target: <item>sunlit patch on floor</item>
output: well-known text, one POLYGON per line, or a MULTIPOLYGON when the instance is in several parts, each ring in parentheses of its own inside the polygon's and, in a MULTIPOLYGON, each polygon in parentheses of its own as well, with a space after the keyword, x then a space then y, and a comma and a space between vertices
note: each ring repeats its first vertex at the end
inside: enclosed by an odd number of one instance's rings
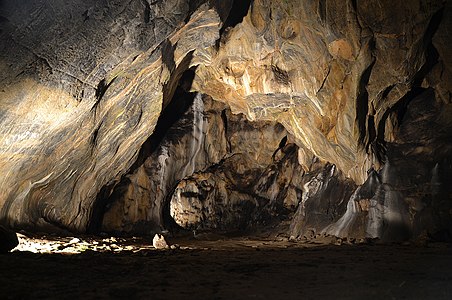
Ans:
POLYGON ((151 250, 155 249, 151 244, 147 243, 141 238, 129 238, 127 239, 114 237, 102 238, 85 237, 87 238, 71 237, 43 236, 35 237, 22 234, 18 234, 19 244, 12 252, 21 251, 27 251, 35 253, 49 253, 72 254, 78 254, 86 251, 103 252, 120 252, 125 251, 136 252, 144 250, 151 250))

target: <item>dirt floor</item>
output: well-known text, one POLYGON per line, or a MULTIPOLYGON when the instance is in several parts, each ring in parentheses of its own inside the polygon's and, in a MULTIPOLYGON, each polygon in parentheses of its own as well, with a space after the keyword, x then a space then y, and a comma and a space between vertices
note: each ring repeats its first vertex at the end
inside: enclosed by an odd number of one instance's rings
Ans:
POLYGON ((32 239, 22 236, 20 246, 15 252, 0 255, 0 299, 220 299, 452 299, 452 248, 450 244, 431 243, 420 246, 407 245, 384 245, 369 243, 336 245, 321 243, 294 242, 279 240, 239 238, 212 240, 183 239, 170 241, 179 244, 168 250, 155 250, 150 240, 107 238, 102 239, 41 237, 32 239))

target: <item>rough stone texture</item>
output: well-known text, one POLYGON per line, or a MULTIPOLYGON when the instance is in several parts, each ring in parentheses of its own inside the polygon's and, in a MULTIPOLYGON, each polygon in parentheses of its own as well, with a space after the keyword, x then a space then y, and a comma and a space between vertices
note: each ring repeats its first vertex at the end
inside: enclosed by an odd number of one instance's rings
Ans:
MULTIPOLYGON (((450 182, 451 130, 450 54, 444 49, 444 45, 450 45, 450 37, 446 37, 450 23, 451 4, 443 1, 413 1, 394 3, 390 1, 369 2, 347 1, 262 1, 254 1, 244 21, 225 33, 217 50, 198 68, 194 82, 194 88, 230 105, 233 112, 242 112, 251 120, 271 120, 280 122, 292 135, 299 146, 308 149, 322 160, 335 164, 340 171, 358 184, 364 183, 371 168, 377 169, 383 181, 375 193, 364 199, 356 192, 348 204, 349 209, 343 218, 329 217, 330 226, 324 227, 327 211, 317 212, 319 207, 328 207, 328 188, 317 193, 305 188, 305 193, 291 227, 291 235, 302 236, 308 231, 345 235, 377 237, 385 239, 404 239, 425 230, 431 233, 451 230, 451 188, 443 182, 450 182)), ((339 196, 334 202, 338 205, 344 200, 339 196)))
POLYGON ((0 180, 0 220, 15 226, 44 227, 51 226, 84 232, 88 227, 96 198, 102 187, 114 185, 136 160, 140 147, 153 131, 163 106, 170 100, 181 73, 188 68, 192 58, 203 53, 203 49, 214 44, 219 35, 220 18, 215 10, 206 7, 192 14, 188 23, 183 22, 189 15, 189 5, 184 1, 157 1, 150 7, 146 1, 80 1, 49 3, 35 2, 24 5, 15 1, 2 1, 1 74, 1 95, 0 164, 3 175, 0 180))
POLYGON ((157 234, 155 234, 154 238, 152 243, 154 248, 159 249, 169 249, 169 246, 165 239, 163 235, 157 234))
POLYGON ((177 224, 183 227, 196 230, 203 229, 229 231, 241 231, 254 227, 268 225, 291 212, 296 207, 297 193, 301 195, 301 187, 299 181, 301 168, 297 161, 297 147, 293 144, 286 145, 280 150, 268 140, 269 136, 276 136, 286 133, 281 127, 269 125, 255 128, 251 126, 247 129, 245 124, 244 129, 231 133, 231 152, 219 164, 180 181, 176 187, 170 201, 170 214, 177 224), (272 152, 276 154, 281 151, 279 157, 272 156, 272 152))
POLYGON ((107 200, 108 209, 104 213, 102 230, 117 232, 137 232, 146 233, 163 230, 167 226, 172 227, 171 218, 180 226, 187 229, 229 231, 249 228, 269 223, 279 216, 286 215, 296 208, 298 198, 301 194, 301 180, 303 171, 298 161, 298 147, 287 141, 287 133, 282 126, 273 122, 250 122, 242 115, 233 115, 224 104, 214 101, 209 97, 196 94, 190 107, 167 131, 157 149, 132 173, 126 176, 107 200))
POLYGON ((360 183, 365 181, 367 171, 373 163, 380 163, 384 161, 383 144, 391 139, 384 139, 394 134, 392 129, 385 130, 391 120, 389 115, 404 98, 412 98, 411 93, 421 86, 423 80, 435 63, 444 69, 443 62, 438 62, 432 42, 432 38, 442 18, 444 7, 441 0, 431 3, 415 1, 394 4, 391 0, 373 3, 350 1, 272 1, 260 0, 254 2, 249 13, 242 22, 223 36, 219 50, 211 55, 198 69, 193 87, 231 105, 232 111, 246 114, 250 120, 267 119, 280 121, 297 139, 298 143, 306 147, 323 160, 334 163, 348 176, 360 183))
POLYGON ((0 222, 15 227, 51 230, 136 232, 151 233, 178 226, 188 229, 234 230, 260 226, 282 219, 291 218, 290 235, 297 237, 325 234, 398 240, 426 234, 435 239, 452 239, 452 116, 451 1, 434 0, 386 1, 277 1, 263 0, 247 1, 84 1, 26 2, 8 0, 0 3, 0 172, 0 222))
MULTIPOLYGON (((221 115, 216 113, 226 108, 222 105, 216 104, 211 101, 205 103, 200 94, 194 97, 189 95, 185 99, 186 103, 182 106, 190 106, 186 112, 182 111, 180 117, 171 127, 167 128, 163 125, 158 127, 160 131, 166 131, 164 137, 158 144, 151 138, 147 143, 151 155, 144 160, 135 170, 123 178, 106 201, 107 208, 102 218, 102 230, 105 231, 150 233, 152 231, 161 231, 168 220, 169 215, 164 215, 167 199, 177 183, 181 179, 220 161, 227 153, 224 125, 221 115)), ((169 115, 175 114, 175 110, 170 108, 169 115)))
MULTIPOLYGON (((303 192, 300 203, 292 221, 290 231, 291 236, 296 237, 303 237, 311 238, 336 221, 340 222, 339 218, 346 212, 347 202, 356 185, 350 180, 346 180, 337 168, 333 165, 328 164, 324 166, 317 164, 312 169, 312 171, 303 176, 303 192)), ((345 234, 356 235, 355 231, 345 234)), ((337 236, 342 236, 339 234, 333 234, 337 236)), ((348 220, 350 218, 344 217, 348 220)))

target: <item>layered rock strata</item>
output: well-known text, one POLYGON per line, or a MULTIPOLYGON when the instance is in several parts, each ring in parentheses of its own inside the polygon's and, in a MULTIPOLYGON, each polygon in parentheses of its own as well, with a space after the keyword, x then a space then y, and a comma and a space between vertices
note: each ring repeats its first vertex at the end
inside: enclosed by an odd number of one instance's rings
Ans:
POLYGON ((3 1, 0 7, 0 124, 0 222, 11 227, 56 231, 94 232, 105 231, 149 234, 173 227, 195 230, 239 230, 267 225, 282 219, 292 221, 288 234, 298 237, 320 234, 402 240, 426 233, 436 239, 451 239, 452 225, 452 117, 450 36, 452 5, 450 1, 363 2, 359 1, 269 1, 149 1, 137 0, 126 3, 119 1, 81 1, 46 3, 3 1))

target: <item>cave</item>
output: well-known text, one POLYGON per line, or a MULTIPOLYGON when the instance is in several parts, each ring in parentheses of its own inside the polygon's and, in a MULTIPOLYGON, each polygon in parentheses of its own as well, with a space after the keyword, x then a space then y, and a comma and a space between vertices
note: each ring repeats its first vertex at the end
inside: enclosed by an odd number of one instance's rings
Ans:
POLYGON ((245 299, 315 298, 324 299, 452 299, 452 65, 451 52, 452 4, 450 0, 371 1, 251 0, 115 0, 27 1, 0 0, 0 216, 0 299, 70 298, 245 299))

